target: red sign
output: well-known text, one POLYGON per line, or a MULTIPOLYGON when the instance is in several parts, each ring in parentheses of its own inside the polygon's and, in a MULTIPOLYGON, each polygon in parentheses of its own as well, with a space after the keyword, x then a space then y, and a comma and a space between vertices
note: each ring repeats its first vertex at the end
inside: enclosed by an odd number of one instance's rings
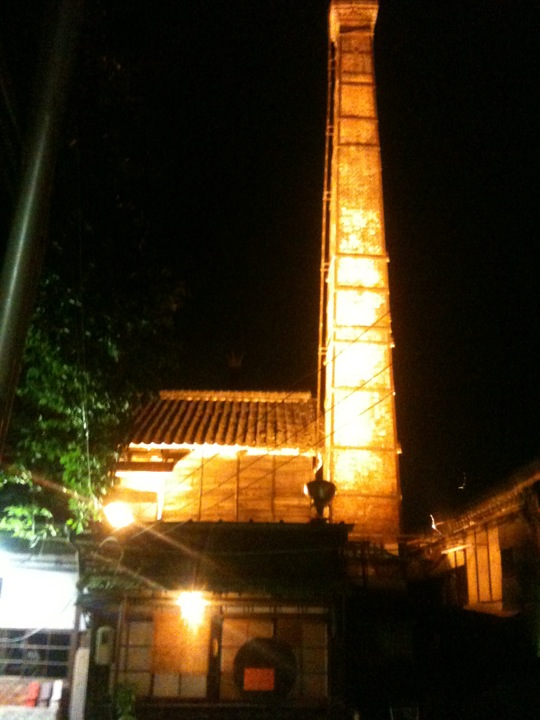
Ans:
POLYGON ((244 680, 243 687, 244 691, 273 691, 275 687, 275 672, 274 668, 258 668, 248 667, 244 669, 244 680))

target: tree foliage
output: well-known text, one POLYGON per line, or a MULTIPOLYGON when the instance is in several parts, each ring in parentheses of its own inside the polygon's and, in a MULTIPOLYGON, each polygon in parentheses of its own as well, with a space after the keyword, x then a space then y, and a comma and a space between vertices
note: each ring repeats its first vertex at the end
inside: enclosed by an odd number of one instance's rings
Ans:
POLYGON ((8 505, 0 527, 20 536, 29 537, 53 532, 53 521, 64 523, 79 532, 97 512, 100 498, 111 484, 111 473, 129 414, 129 392, 126 384, 116 387, 110 381, 119 360, 119 348, 103 327, 100 333, 87 331, 80 327, 80 305, 58 282, 58 276, 47 277, 42 284, 41 298, 27 338, 22 375, 17 394, 11 428, 11 452, 16 464, 3 471, 1 477, 5 486, 13 490, 7 494, 8 505), (46 312, 52 297, 58 296, 59 288, 64 295, 63 299, 58 298, 55 312, 46 312), (85 362, 86 352, 91 352, 92 362, 85 362))

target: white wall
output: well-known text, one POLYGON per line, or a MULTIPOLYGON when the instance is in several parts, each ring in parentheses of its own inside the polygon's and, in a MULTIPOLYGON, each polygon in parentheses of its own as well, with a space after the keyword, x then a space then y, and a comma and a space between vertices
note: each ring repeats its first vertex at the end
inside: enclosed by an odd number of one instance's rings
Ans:
POLYGON ((73 628, 75 615, 76 587, 78 576, 76 565, 73 557, 66 558, 51 556, 36 558, 30 555, 9 554, 2 552, 0 556, 0 576, 2 583, 0 598, 0 628, 24 628, 69 629, 73 628))

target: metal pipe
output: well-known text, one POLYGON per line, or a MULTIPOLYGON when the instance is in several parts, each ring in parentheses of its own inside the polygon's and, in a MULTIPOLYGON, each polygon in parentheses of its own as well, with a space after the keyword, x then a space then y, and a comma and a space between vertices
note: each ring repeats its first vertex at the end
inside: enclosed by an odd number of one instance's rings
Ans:
POLYGON ((333 44, 329 42, 328 50, 327 71, 326 131, 325 138, 323 191, 321 231, 321 254, 319 304, 318 353, 317 382, 317 444, 322 436, 325 422, 324 408, 325 394, 325 367, 327 359, 326 316, 328 261, 329 250, 328 245, 329 240, 331 167, 333 146, 333 116, 334 108, 333 103, 335 76, 335 61, 333 44))

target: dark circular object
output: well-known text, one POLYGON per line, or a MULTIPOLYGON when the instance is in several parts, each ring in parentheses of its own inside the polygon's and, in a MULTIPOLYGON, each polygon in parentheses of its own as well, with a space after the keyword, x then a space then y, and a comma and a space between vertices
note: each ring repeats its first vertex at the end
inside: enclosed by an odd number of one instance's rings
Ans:
POLYGON ((285 698, 291 690, 295 682, 297 674, 297 664, 293 650, 288 644, 274 639, 266 638, 254 638, 243 645, 238 651, 235 657, 233 671, 235 683, 244 700, 259 702, 271 702, 285 698))

